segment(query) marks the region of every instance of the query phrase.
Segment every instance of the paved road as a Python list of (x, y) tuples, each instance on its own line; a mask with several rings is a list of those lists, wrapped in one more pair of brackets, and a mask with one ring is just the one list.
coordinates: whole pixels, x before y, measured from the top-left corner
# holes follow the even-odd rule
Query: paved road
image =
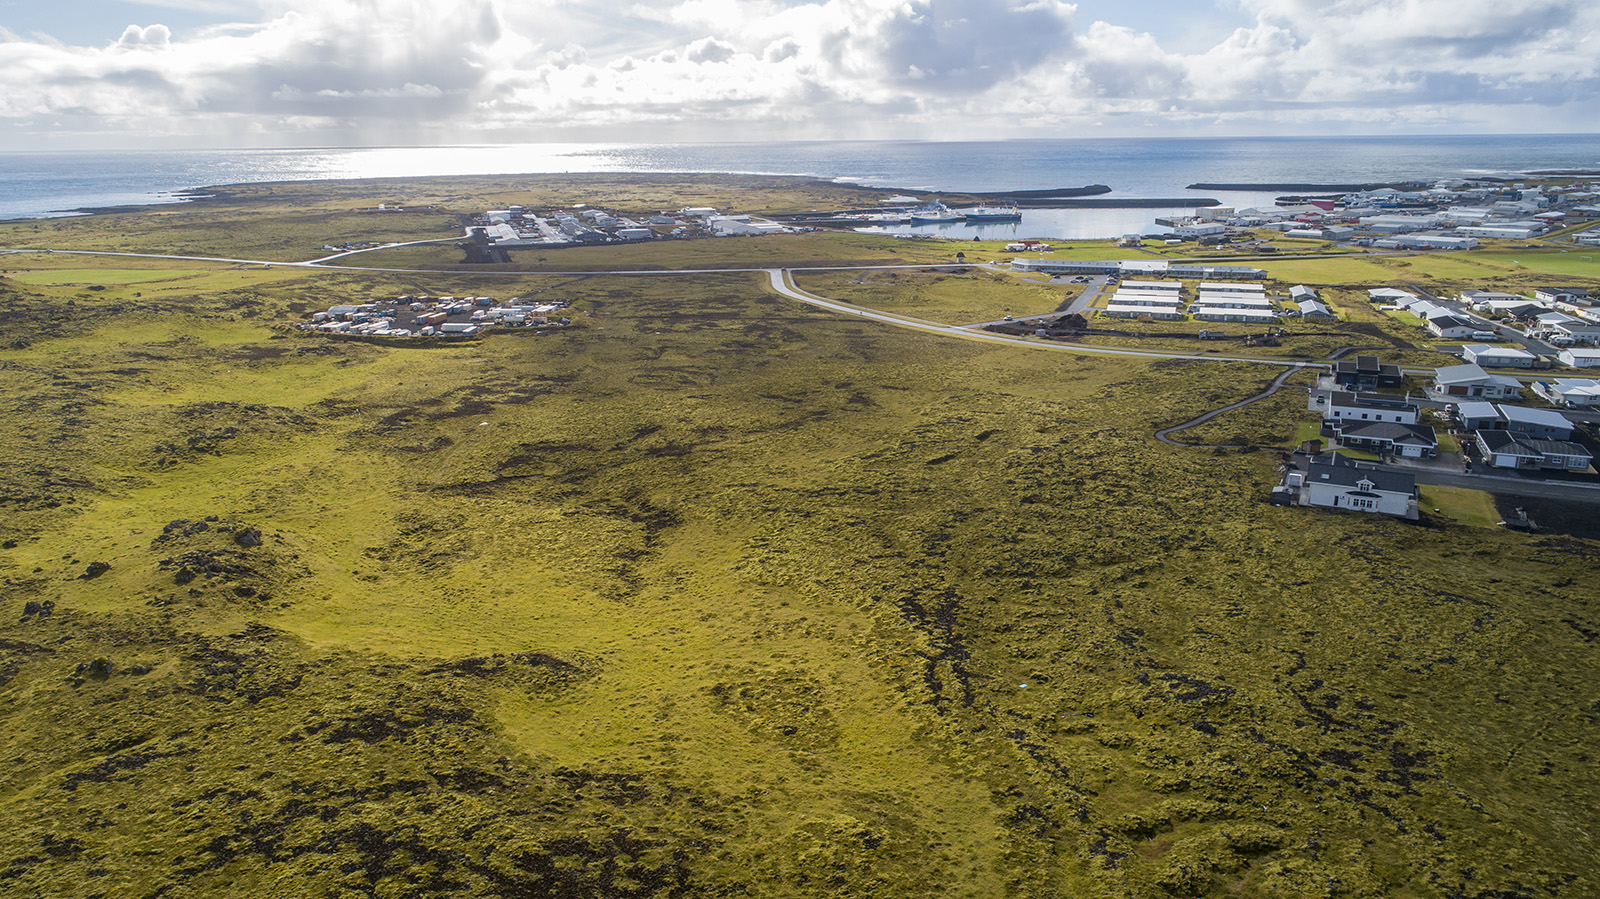
[(1563, 481), (1552, 481), (1522, 478), (1512, 475), (1470, 474), (1388, 465), (1381, 465), (1381, 470), (1413, 475), (1418, 484), (1466, 488), (1494, 493), (1590, 504), (1600, 504), (1600, 485)]
[(446, 238), (390, 243), (379, 246), (346, 251), (318, 259), (310, 260), (302, 264), (309, 265), (323, 265), (334, 260), (365, 253), (410, 246), (418, 246), (448, 243), (455, 243), (465, 239), (463, 236)]
[(1081, 354), (1203, 361), (1225, 361), (1283, 366), (1291, 373), (1304, 368), (1326, 368), (1321, 364), (1282, 359), (1204, 354), (1186, 354), (1057, 343), (998, 334), (961, 325), (949, 325), (895, 313), (890, 313), (851, 305), (827, 299), (800, 289), (793, 284), (789, 269), (766, 269), (773, 289), (782, 295), (813, 306), (896, 326), (946, 336), (1004, 344), (1038, 350)]
[[(758, 273), (768, 271), (766, 266), (709, 268), (623, 270), (529, 270), (521, 271), (432, 269), (369, 267), (326, 264), (318, 260), (299, 261), (264, 260), (229, 257), (42, 248), (0, 248), (0, 254), (46, 254), (209, 262), (332, 271), (422, 275), (524, 278), (539, 276), (579, 277), (613, 275), (670, 277), (728, 273)], [(998, 271), (1010, 269), (1002, 264), (938, 263), (852, 266), (825, 266), (795, 267), (791, 271), (920, 270), (955, 270), (981, 267)], [(445, 240), (414, 242), (423, 243), (458, 241), (463, 238), (456, 237)], [(368, 250), (339, 254), (332, 259)]]
[(1076, 313), (1085, 315), (1091, 304), (1103, 293), (1108, 283), (1108, 278), (1103, 275), (1092, 277), (1085, 285), (1083, 292), (1071, 303), (1065, 311), (1067, 314)]
[(792, 299), (837, 312), (925, 332), (1043, 350), (1084, 354), (1201, 361), (1222, 361), (1281, 366), (1294, 370), (1311, 367), (1326, 368), (1319, 364), (1280, 359), (1212, 354), (1188, 354), (1043, 342), (940, 323), (838, 303), (798, 289), (790, 281), (789, 271), (900, 270), (959, 269), (975, 267), (967, 263), (906, 264), (869, 266), (815, 266), (786, 269), (751, 267), (601, 271), (597, 270), (520, 272), (477, 271), (471, 272), (326, 265), (316, 261), (290, 262), (223, 257), (102, 251), (0, 248), (0, 253), (34, 253), (228, 263), (238, 265), (280, 266), (319, 270), (409, 274), (454, 275), (498, 275), (523, 279), (531, 275), (586, 277), (609, 275), (665, 277), (728, 273), (767, 273), (774, 290)]
[(1486, 318), (1470, 308), (1459, 302), (1442, 298), (1432, 294), (1415, 284), (1407, 284), (1406, 288), (1420, 297), (1451, 309), (1484, 330), (1496, 332), (1500, 338), (1517, 344), (1530, 353), (1552, 359), (1558, 351), (1554, 347), (1511, 327), (1499, 324)]
[(1201, 448), (1215, 448), (1217, 445), (1207, 445), (1184, 443), (1171, 438), (1173, 433), (1200, 425), (1220, 415), (1267, 398), (1275, 394), (1285, 386), (1285, 382), (1295, 373), (1296, 369), (1287, 369), (1276, 377), (1265, 391), (1250, 397), (1210, 411), (1183, 423), (1157, 431), (1154, 436), (1160, 441), (1174, 446)]
[(1107, 282), (1104, 276), (1087, 279), (1087, 283), (1065, 278), (1054, 278), (1044, 283), (1053, 284), (1084, 283), (1084, 290), (1077, 296), (1065, 302), (1052, 312), (1006, 318), (980, 322), (968, 323), (962, 327), (979, 328), (997, 325), (1053, 320), (1064, 315), (1085, 312), (1090, 304), (1099, 294)]

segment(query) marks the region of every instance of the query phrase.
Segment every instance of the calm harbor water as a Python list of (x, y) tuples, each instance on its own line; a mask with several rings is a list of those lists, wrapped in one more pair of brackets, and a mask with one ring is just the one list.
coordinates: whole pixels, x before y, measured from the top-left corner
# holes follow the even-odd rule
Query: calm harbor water
[[(803, 175), (906, 190), (1006, 191), (1104, 184), (1114, 189), (1109, 198), (1213, 197), (1232, 207), (1270, 204), (1275, 194), (1186, 190), (1194, 182), (1303, 182), (1326, 183), (1438, 179), (1557, 170), (1600, 171), (1600, 135), (1327, 138), (1093, 139), (968, 142), (811, 142), (693, 145), (565, 144), (408, 148), (0, 153), (0, 218), (44, 217), (89, 208), (181, 201), (181, 192), (217, 185), (277, 181), (450, 175), (585, 172), (701, 172)], [(1119, 208), (1087, 210), (1025, 210), (1022, 223), (926, 227), (944, 236), (1080, 238), (1150, 231), (1155, 217), (1181, 210)]]

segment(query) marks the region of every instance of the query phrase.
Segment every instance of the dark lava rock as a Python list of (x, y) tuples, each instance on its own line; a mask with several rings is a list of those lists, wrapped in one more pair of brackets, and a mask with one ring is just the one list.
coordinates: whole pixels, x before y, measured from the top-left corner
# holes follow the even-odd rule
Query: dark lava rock
[(103, 574), (111, 569), (110, 565), (102, 561), (96, 561), (90, 563), (85, 570), (79, 577), (79, 579), (93, 579)]
[(260, 530), (255, 528), (247, 528), (237, 533), (234, 537), (234, 542), (238, 545), (245, 548), (253, 548), (261, 545), (262, 541), (262, 535)]
[(112, 673), (114, 666), (109, 658), (99, 657), (89, 662), (79, 663), (74, 672), (78, 675), (99, 679), (104, 679)]

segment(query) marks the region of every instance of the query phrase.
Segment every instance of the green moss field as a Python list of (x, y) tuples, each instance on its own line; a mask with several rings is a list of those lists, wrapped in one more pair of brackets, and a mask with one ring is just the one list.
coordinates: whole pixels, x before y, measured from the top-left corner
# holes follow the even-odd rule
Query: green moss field
[[(593, 180), (372, 182), (238, 188), (201, 203), (1, 227), (0, 305), (0, 895), (11, 897), (550, 897), (564, 899), (1015, 897), (1019, 899), (1584, 899), (1600, 893), (1600, 542), (1494, 527), (1494, 504), (1476, 491), (1431, 490), (1419, 523), (1268, 505), (1282, 455), (1306, 417), (1302, 374), (1281, 394), (1176, 435), (1196, 447), (1158, 443), (1153, 432), (1262, 390), (1282, 366), (1046, 352), (906, 330), (793, 302), (753, 272), (621, 276), (502, 271), (358, 272), (41, 252), (102, 249), (287, 262), (315, 259), (322, 241), (448, 238), (475, 207), (628, 191), (641, 208), (737, 204), (774, 210), (876, 199), (814, 182), (594, 176)], [(1364, 259), (1272, 262), (1275, 277), (1330, 286), (1345, 321), (1277, 352), (1315, 357), (1351, 344), (1390, 347), (1406, 365), (1449, 362), (1363, 299), (1366, 284), (1474, 285), (1478, 268), (1509, 281), (1600, 276), (1565, 268), (1572, 256), (1495, 253), (1412, 258), (1404, 269)], [(568, 299), (569, 328), (449, 343), (335, 340), (291, 327), (326, 305), (418, 293)], [(823, 296), (946, 323), (1052, 311), (1068, 289), (977, 270), (800, 274), (798, 284)], [(652, 245), (630, 260), (559, 254), (609, 267), (796, 259), (946, 261), (968, 245), (818, 234)], [(381, 201), (418, 208), (388, 219), (363, 211)]]

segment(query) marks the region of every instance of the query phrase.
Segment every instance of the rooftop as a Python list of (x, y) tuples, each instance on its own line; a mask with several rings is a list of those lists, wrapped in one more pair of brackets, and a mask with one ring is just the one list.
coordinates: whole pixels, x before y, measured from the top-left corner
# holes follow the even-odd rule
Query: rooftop
[(1570, 420), (1560, 413), (1552, 410), (1502, 404), (1496, 407), (1507, 422), (1570, 430), (1573, 426)]
[(1462, 419), (1499, 418), (1499, 411), (1494, 403), (1485, 401), (1464, 401), (1455, 404), (1458, 413)]
[(1369, 468), (1358, 467), (1354, 460), (1337, 453), (1326, 453), (1309, 460), (1306, 484), (1319, 483), (1356, 488), (1362, 480), (1370, 483), (1374, 489), (1389, 492), (1411, 494), (1415, 489), (1415, 479), (1412, 475)]
[(1337, 425), (1341, 437), (1349, 437), (1367, 440), (1387, 440), (1392, 442), (1426, 446), (1437, 446), (1437, 437), (1433, 428), (1425, 425), (1412, 425), (1394, 422), (1361, 422), (1341, 421)]
[(1468, 352), (1475, 356), (1496, 356), (1508, 358), (1523, 358), (1532, 359), (1534, 355), (1523, 350), (1486, 344), (1467, 344), (1462, 347), (1463, 351)]

